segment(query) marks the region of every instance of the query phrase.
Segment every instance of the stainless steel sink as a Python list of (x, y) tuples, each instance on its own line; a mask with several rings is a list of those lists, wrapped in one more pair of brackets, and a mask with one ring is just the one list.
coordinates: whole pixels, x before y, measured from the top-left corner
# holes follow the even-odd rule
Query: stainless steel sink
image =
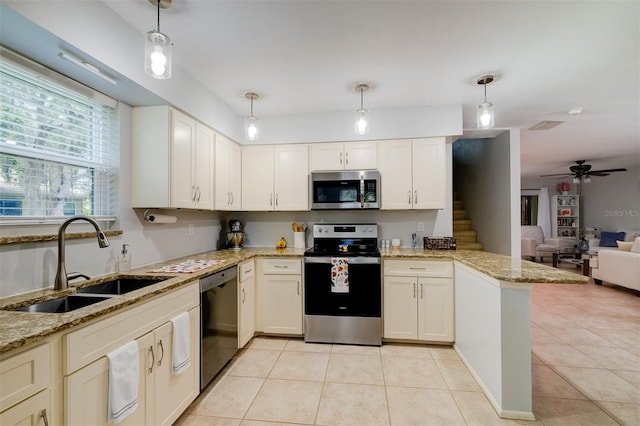
[(161, 279), (133, 278), (120, 278), (114, 280), (77, 289), (77, 293), (97, 295), (109, 295), (109, 296), (125, 294), (132, 291), (140, 289), (165, 280)]
[(108, 299), (113, 296), (83, 295), (74, 294), (58, 298), (14, 309), (15, 311), (19, 311), (43, 313), (64, 313), (68, 312), (97, 303), (104, 300)]

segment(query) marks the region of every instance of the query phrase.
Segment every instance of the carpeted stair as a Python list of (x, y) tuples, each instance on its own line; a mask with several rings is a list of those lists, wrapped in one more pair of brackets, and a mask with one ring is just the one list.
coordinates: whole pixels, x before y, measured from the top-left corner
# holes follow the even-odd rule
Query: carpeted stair
[(458, 200), (454, 200), (453, 205), (453, 237), (456, 238), (457, 249), (464, 250), (476, 250), (483, 251), (485, 247), (477, 241), (477, 232), (472, 229), (472, 222), (467, 217), (467, 212), (463, 209), (462, 202)]

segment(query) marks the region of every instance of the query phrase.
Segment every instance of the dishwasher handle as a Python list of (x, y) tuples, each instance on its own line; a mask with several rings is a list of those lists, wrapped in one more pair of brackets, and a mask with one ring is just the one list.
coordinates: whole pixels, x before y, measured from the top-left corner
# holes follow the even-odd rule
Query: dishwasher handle
[(200, 293), (203, 293), (217, 287), (223, 287), (227, 283), (236, 279), (237, 275), (237, 266), (231, 267), (211, 275), (204, 277), (199, 280), (200, 289)]

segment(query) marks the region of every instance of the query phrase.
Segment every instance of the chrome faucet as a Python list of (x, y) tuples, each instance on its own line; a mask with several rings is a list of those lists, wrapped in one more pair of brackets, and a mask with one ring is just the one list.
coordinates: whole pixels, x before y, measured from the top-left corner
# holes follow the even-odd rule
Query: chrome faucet
[(99, 247), (102, 248), (108, 247), (110, 244), (108, 240), (98, 224), (95, 220), (87, 216), (74, 216), (62, 223), (58, 232), (58, 255), (57, 270), (54, 285), (54, 290), (63, 290), (68, 288), (68, 278), (65, 266), (65, 231), (68, 225), (73, 222), (79, 220), (83, 220), (88, 222), (93, 225), (96, 231)]

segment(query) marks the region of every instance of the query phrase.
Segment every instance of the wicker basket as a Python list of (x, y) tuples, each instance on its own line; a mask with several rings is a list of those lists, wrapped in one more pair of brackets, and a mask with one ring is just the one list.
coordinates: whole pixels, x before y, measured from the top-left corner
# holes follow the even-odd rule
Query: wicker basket
[(457, 245), (456, 244), (456, 239), (452, 237), (424, 237), (424, 250), (456, 250)]

